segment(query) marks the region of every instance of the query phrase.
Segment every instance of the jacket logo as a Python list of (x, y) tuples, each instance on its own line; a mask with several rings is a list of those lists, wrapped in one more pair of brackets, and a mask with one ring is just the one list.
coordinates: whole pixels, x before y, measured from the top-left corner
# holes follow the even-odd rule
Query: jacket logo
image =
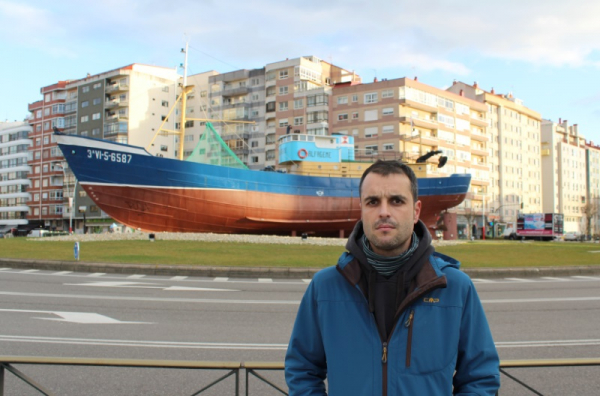
[(426, 303), (438, 303), (439, 301), (439, 299), (438, 298), (426, 297), (422, 300)]

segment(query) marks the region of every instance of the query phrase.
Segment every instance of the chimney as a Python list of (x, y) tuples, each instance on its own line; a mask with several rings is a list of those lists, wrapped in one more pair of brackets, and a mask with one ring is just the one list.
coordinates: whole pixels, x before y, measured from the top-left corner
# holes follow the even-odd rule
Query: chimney
[(378, 78), (376, 77), (374, 77), (374, 83), (378, 82)]
[(558, 124), (562, 124), (562, 118), (559, 118)]
[(473, 85), (474, 88), (478, 88), (478, 84), (476, 80)]
[(414, 78), (415, 81), (418, 81), (418, 77), (416, 75)]
[(493, 87), (492, 86), (491, 93), (492, 95), (495, 94), (495, 91)]
[(463, 89), (461, 89), (459, 94), (460, 96), (464, 96), (464, 92)]
[(453, 85), (457, 84), (457, 80), (456, 79), (453, 81)]

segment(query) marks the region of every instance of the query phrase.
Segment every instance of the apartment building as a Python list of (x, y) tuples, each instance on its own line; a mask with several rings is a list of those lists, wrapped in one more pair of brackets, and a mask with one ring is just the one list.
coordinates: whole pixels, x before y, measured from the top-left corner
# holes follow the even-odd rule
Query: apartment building
[(76, 80), (62, 81), (41, 89), (43, 99), (29, 105), (30, 120), (33, 130), (31, 136), (34, 144), (31, 148), (31, 195), (29, 221), (36, 221), (39, 226), (60, 230), (67, 230), (73, 218), (78, 232), (83, 232), (84, 228), (101, 227), (106, 228), (110, 221), (89, 198), (70, 172), (52, 136), (54, 126), (64, 133), (110, 140), (145, 147), (151, 154), (175, 158), (175, 137), (162, 132), (154, 139), (163, 121), (167, 120), (166, 129), (173, 129), (175, 117), (168, 119), (169, 112), (177, 99), (177, 85), (179, 77), (175, 69), (135, 64), (127, 66)]
[(332, 88), (336, 83), (358, 83), (362, 80), (353, 72), (331, 64), (313, 56), (308, 56), (267, 64), (265, 68), (266, 107), (265, 166), (275, 166), (278, 162), (277, 138), (289, 132), (319, 135), (329, 135), (329, 106), (331, 102)]
[(523, 101), (510, 94), (496, 94), (493, 89), (489, 92), (481, 89), (477, 83), (471, 85), (455, 81), (448, 91), (460, 94), (484, 104), (487, 112), (487, 133), (489, 137), (489, 182), (490, 188), (485, 198), (489, 219), (494, 221), (493, 235), (499, 235), (507, 228), (515, 228), (518, 213), (538, 213), (543, 211), (542, 186), (541, 137), (541, 115), (523, 105)]
[(584, 214), (586, 218), (586, 221), (584, 229), (587, 235), (600, 235), (600, 146), (594, 145), (593, 141), (586, 144), (587, 193), (587, 199), (586, 204), (584, 207)]
[(564, 232), (571, 232), (586, 233), (586, 222), (585, 209), (588, 202), (588, 195), (587, 154), (588, 148), (584, 137), (579, 133), (577, 124), (569, 125), (567, 120), (559, 119), (558, 123), (548, 120), (543, 120), (541, 129), (542, 133), (542, 143), (543, 195), (543, 212), (563, 213), (564, 217)]
[(52, 135), (54, 128), (63, 129), (65, 125), (65, 104), (67, 97), (67, 91), (66, 87), (69, 81), (60, 81), (54, 84), (41, 88), (42, 100), (29, 104), (28, 108), (31, 113), (29, 120), (32, 129), (29, 136), (33, 143), (29, 150), (29, 156), (28, 165), (31, 169), (29, 176), (30, 184), (27, 191), (30, 195), (28, 203), (30, 210), (27, 218), (32, 228), (46, 227), (50, 229), (63, 230), (63, 157)]
[[(458, 207), (452, 209), (453, 220), (447, 222), (457, 224), (457, 228), (447, 233), (446, 238), (465, 237), (471, 233), (469, 226), (475, 224), (481, 229), (485, 212), (484, 199), (488, 195), (489, 181), (488, 146), (489, 139), (486, 133), (488, 122), (486, 116), (487, 108), (484, 104), (460, 94), (446, 91), (421, 83), (415, 79), (401, 78), (364, 84), (349, 83), (336, 85), (333, 91), (330, 119), (333, 132), (355, 137), (355, 156), (357, 160), (372, 160), (376, 158), (399, 159), (413, 163), (420, 157), (430, 152), (439, 152), (429, 159), (429, 176), (445, 176), (455, 173), (468, 173), (472, 175), (471, 189), (466, 200)], [(447, 157), (447, 163), (442, 167), (437, 166), (441, 156)]]
[(4, 233), (12, 229), (21, 229), (28, 224), (27, 215), (29, 211), (28, 203), (31, 195), (26, 191), (30, 184), (28, 177), (31, 168), (28, 164), (29, 149), (33, 143), (29, 136), (32, 130), (28, 122), (0, 122), (0, 233)]

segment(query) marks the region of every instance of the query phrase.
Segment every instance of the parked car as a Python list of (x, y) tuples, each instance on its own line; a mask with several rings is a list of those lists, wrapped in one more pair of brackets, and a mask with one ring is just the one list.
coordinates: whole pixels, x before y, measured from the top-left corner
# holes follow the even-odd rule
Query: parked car
[(585, 236), (576, 232), (569, 232), (564, 234), (564, 241), (583, 241)]

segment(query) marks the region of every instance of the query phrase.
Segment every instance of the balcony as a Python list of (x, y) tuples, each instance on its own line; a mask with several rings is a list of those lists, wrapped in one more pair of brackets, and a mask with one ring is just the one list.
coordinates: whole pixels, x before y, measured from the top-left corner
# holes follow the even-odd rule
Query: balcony
[(113, 122), (127, 122), (128, 118), (128, 115), (126, 114), (112, 114), (106, 116), (105, 121), (108, 122), (112, 123)]
[(245, 87), (236, 87), (234, 88), (224, 87), (223, 91), (221, 92), (221, 96), (226, 97), (236, 96), (247, 95), (249, 91), (249, 87), (243, 86)]
[(412, 117), (413, 118), (406, 116), (400, 116), (399, 119), (400, 123), (411, 124), (411, 120), (414, 127), (415, 126), (434, 130), (434, 129), (438, 129), (438, 125), (437, 121), (429, 119), (424, 119)]
[(488, 150), (481, 148), (471, 147), (471, 153), (475, 155), (487, 157), (489, 154)]
[(121, 92), (130, 90), (129, 89), (129, 85), (127, 84), (121, 83), (117, 83), (115, 84), (111, 84), (107, 85), (105, 89), (105, 93)]
[(471, 124), (486, 128), (489, 127), (489, 123), (488, 119), (479, 117), (475, 117), (472, 115), (470, 119)]
[(109, 100), (105, 101), (105, 108), (109, 108), (126, 107), (128, 106), (128, 100), (112, 99), (113, 100)]

